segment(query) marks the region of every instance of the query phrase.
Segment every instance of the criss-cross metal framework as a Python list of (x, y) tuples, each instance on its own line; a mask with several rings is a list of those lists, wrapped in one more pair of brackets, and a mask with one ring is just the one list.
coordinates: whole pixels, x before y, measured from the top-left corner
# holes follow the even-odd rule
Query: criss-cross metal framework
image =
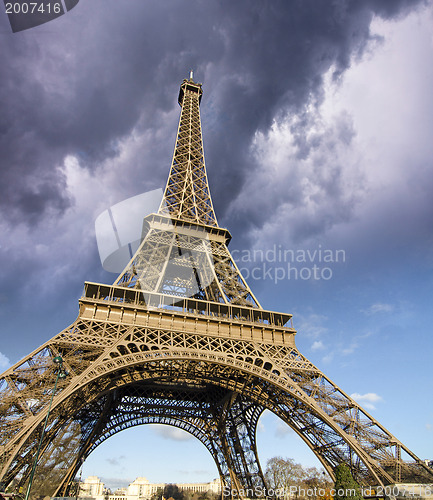
[(175, 426), (189, 432), (202, 442), (214, 458), (222, 483), (239, 496), (243, 490), (266, 486), (259, 460), (255, 439), (258, 420), (265, 408), (275, 413), (305, 441), (332, 477), (334, 467), (342, 462), (349, 464), (357, 480), (366, 485), (384, 485), (402, 482), (432, 483), (433, 471), (297, 350), (291, 315), (264, 310), (241, 275), (227, 248), (230, 232), (219, 227), (214, 213), (205, 169), (199, 110), (202, 88), (190, 78), (182, 83), (178, 99), (182, 109), (171, 170), (159, 213), (146, 216), (141, 246), (112, 286), (86, 282), (77, 321), (2, 374), (0, 382), (0, 479), (8, 485), (14, 480), (23, 485), (27, 482), (47, 414), (56, 376), (52, 358), (60, 355), (70, 377), (58, 382), (42, 443), (33, 492), (45, 495), (65, 495), (81, 464), (98, 445), (117, 432), (136, 425), (158, 423)]

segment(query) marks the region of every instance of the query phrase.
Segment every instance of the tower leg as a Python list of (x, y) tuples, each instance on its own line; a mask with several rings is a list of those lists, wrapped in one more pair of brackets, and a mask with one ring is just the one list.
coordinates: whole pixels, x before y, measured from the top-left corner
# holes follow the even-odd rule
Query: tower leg
[(226, 486), (230, 488), (232, 497), (255, 497), (258, 490), (264, 491), (266, 486), (264, 477), (258, 457), (255, 437), (258, 420), (264, 409), (246, 400), (238, 393), (232, 391), (227, 397), (223, 404), (218, 407), (216, 416), (218, 436), (222, 444), (222, 448), (228, 468), (228, 476), (226, 480)]

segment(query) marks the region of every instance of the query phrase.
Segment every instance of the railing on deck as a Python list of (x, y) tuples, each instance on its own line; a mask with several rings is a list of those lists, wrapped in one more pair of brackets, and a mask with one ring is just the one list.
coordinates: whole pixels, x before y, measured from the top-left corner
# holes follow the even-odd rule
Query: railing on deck
[(154, 309), (171, 310), (188, 314), (202, 315), (206, 316), (223, 318), (229, 320), (244, 321), (280, 327), (293, 328), (292, 319), (292, 315), (259, 309), (229, 304), (212, 302), (191, 298), (180, 297), (156, 293), (147, 292), (137, 289), (87, 282), (86, 281), (83, 297), (81, 298), (101, 302), (108, 302), (142, 308), (149, 309)]

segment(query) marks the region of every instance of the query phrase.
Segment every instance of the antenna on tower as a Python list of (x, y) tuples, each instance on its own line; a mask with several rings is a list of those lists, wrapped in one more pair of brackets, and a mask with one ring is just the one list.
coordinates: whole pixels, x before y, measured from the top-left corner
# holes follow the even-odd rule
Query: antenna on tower
[(190, 70), (190, 80), (193, 80), (193, 70)]

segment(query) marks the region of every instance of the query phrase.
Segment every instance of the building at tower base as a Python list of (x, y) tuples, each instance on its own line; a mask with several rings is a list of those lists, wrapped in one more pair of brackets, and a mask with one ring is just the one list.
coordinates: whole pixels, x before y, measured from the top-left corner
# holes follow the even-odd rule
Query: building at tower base
[[(125, 488), (118, 489), (113, 494), (107, 489), (99, 477), (95, 476), (90, 476), (79, 484), (79, 492), (77, 498), (83, 499), (102, 500), (149, 500), (159, 489), (163, 490), (168, 483), (150, 483), (148, 479), (144, 477), (138, 477)], [(221, 483), (219, 479), (215, 479), (209, 482), (197, 483), (175, 483), (179, 490), (204, 494), (208, 492), (219, 494), (221, 493)]]

